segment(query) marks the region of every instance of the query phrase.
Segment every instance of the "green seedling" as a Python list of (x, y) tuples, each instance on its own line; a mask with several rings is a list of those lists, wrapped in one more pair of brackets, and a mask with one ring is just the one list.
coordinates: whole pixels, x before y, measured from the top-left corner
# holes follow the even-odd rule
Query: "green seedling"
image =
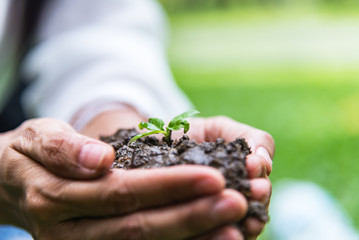
[(140, 122), (139, 126), (138, 126), (141, 130), (145, 128), (151, 131), (143, 133), (142, 133), (135, 136), (129, 141), (129, 145), (130, 144), (140, 138), (154, 134), (162, 134), (164, 135), (163, 140), (170, 146), (172, 145), (171, 134), (172, 136), (172, 131), (179, 130), (183, 128), (184, 129), (184, 133), (188, 132), (190, 125), (186, 118), (193, 116), (199, 113), (197, 110), (191, 110), (183, 113), (175, 117), (170, 121), (165, 129), (164, 128), (165, 124), (163, 120), (156, 118), (152, 118), (148, 119), (148, 122)]

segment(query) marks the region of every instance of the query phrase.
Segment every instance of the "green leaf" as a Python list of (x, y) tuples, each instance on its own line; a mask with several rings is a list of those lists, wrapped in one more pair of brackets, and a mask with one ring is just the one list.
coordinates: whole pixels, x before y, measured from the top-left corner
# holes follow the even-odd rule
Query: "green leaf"
[(140, 138), (154, 134), (158, 134), (160, 133), (164, 134), (165, 132), (161, 130), (155, 130), (153, 131), (152, 131), (144, 133), (139, 134), (133, 137), (129, 142), (129, 144), (135, 141)]
[(179, 124), (180, 121), (184, 119), (195, 115), (199, 113), (199, 111), (195, 110), (190, 110), (188, 111), (187, 111), (173, 118), (168, 125), (168, 127), (169, 129), (174, 128), (175, 125)]
[(163, 130), (163, 131), (165, 130), (163, 128), (165, 124), (163, 120), (161, 119), (155, 118), (151, 118), (147, 121), (150, 123), (156, 126), (159, 130)]
[(190, 127), (190, 123), (187, 121), (185, 121), (184, 125), (183, 123), (184, 133), (187, 133)]
[(161, 133), (166, 137), (164, 138), (168, 138), (168, 142), (171, 142), (171, 134), (173, 130), (179, 130), (183, 128), (185, 134), (189, 129), (190, 125), (188, 121), (184, 119), (187, 118), (199, 113), (197, 110), (190, 110), (179, 115), (172, 119), (166, 128), (165, 132), (164, 127), (165, 123), (161, 119), (155, 118), (151, 118), (146, 122), (140, 122), (139, 126), (137, 126), (141, 129), (147, 128), (146, 129), (150, 130), (150, 132), (142, 133), (135, 136), (129, 141), (129, 144), (140, 138), (150, 135), (155, 134)]
[(179, 129), (184, 128), (184, 133), (186, 133), (189, 129), (190, 125), (188, 121), (183, 119), (181, 120), (176, 121), (178, 122), (173, 123), (173, 126), (171, 127), (167, 127), (167, 129), (175, 131), (173, 130), (181, 130)]
[(160, 130), (164, 131), (163, 126), (166, 124), (163, 121), (163, 120), (156, 118), (151, 118), (147, 121), (149, 122), (139, 122), (141, 123), (137, 126), (141, 129), (143, 129), (145, 128), (149, 130)]

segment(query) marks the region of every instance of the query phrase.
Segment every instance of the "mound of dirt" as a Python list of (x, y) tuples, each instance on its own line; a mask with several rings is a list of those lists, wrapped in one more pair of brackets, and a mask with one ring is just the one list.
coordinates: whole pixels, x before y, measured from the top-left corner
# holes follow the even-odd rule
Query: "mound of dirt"
[(121, 129), (111, 136), (101, 137), (101, 140), (113, 146), (116, 152), (116, 156), (113, 163), (112, 168), (132, 169), (137, 168), (142, 168), (146, 169), (186, 164), (206, 165), (218, 169), (224, 176), (226, 180), (226, 187), (235, 189), (243, 193), (247, 200), (249, 205), (247, 216), (235, 225), (243, 231), (243, 221), (249, 217), (255, 217), (264, 222), (269, 220), (266, 206), (262, 203), (250, 200), (251, 193), (248, 176), (246, 168), (246, 156), (251, 153), (250, 149), (244, 139), (239, 138), (232, 142), (226, 143), (223, 139), (219, 138), (214, 142), (209, 142), (197, 143), (189, 138), (185, 135), (171, 146), (169, 146), (164, 141), (160, 141), (156, 138), (152, 136), (141, 138), (128, 145), (129, 140), (139, 133), (134, 129)]

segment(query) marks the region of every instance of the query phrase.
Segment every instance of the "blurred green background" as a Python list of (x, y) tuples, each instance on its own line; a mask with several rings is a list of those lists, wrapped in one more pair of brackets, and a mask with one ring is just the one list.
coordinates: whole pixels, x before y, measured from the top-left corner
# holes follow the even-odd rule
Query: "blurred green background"
[[(169, 51), (169, 57), (174, 74), (179, 84), (200, 111), (202, 116), (227, 115), (237, 120), (267, 131), (275, 138), (277, 149), (271, 179), (273, 183), (286, 178), (308, 180), (319, 184), (333, 194), (349, 213), (359, 230), (359, 162), (359, 1), (343, 0), (292, 1), (285, 0), (162, 0), (169, 14), (172, 30), (172, 39)], [(266, 234), (260, 239), (271, 239)]]

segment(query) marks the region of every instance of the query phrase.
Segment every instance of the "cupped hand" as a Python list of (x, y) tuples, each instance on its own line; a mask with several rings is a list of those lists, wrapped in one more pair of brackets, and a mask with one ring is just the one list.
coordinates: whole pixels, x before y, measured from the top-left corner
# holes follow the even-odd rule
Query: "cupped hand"
[(207, 141), (214, 141), (218, 138), (222, 138), (228, 141), (232, 141), (238, 138), (244, 138), (251, 148), (252, 153), (248, 158), (257, 158), (252, 160), (257, 163), (260, 160), (262, 169), (255, 169), (252, 165), (251, 160), (249, 163), (249, 172), (253, 178), (264, 174), (269, 175), (272, 170), (272, 159), (274, 155), (275, 148), (274, 141), (271, 135), (268, 133), (250, 126), (233, 120), (227, 117), (221, 116), (215, 116), (217, 117), (203, 118), (197, 118), (191, 119), (191, 128), (187, 134), (193, 139), (200, 142)]
[(192, 238), (220, 227), (238, 221), (245, 215), (247, 208), (245, 197), (234, 191), (224, 189), (224, 179), (216, 170), (209, 168), (184, 166), (165, 169), (139, 170), (114, 170), (99, 179), (92, 181), (75, 181), (57, 177), (32, 160), (25, 158), (17, 152), (10, 150), (6, 153), (13, 159), (21, 159), (22, 163), (17, 166), (13, 164), (7, 165), (0, 173), (2, 179), (10, 170), (16, 170), (2, 185), (6, 192), (7, 208), (15, 209), (20, 206), (18, 210), (14, 212), (20, 226), (32, 233), (35, 239), (120, 239), (185, 239)]
[[(266, 132), (238, 122), (226, 117), (219, 116), (208, 118), (195, 118), (190, 120), (191, 124), (191, 128), (187, 134), (193, 139), (199, 142), (208, 141), (215, 141), (218, 137), (223, 138), (227, 141), (232, 141), (239, 137), (245, 138), (251, 148), (252, 153), (247, 158), (247, 169), (249, 174), (253, 200), (262, 201), (268, 205), (271, 193), (271, 184), (268, 177), (272, 170), (272, 160), (274, 153), (274, 139)], [(138, 117), (138, 114), (122, 114), (121, 111), (111, 111), (103, 114), (99, 116), (86, 127), (83, 132), (87, 135), (97, 137), (100, 135), (109, 135), (116, 131), (119, 126), (134, 127), (141, 121), (146, 120), (142, 117)], [(218, 230), (211, 232), (198, 239), (211, 239), (219, 236), (226, 237), (226, 239), (236, 239), (243, 234), (237, 230), (229, 226), (225, 226)], [(263, 229), (265, 224), (257, 219), (251, 218), (245, 222), (247, 239), (255, 239)], [(173, 138), (179, 138), (181, 135), (180, 130), (173, 133)]]
[[(0, 134), (0, 153), (2, 154), (1, 161), (2, 165), (6, 164), (21, 163), (21, 159), (13, 159), (6, 154), (10, 151), (14, 151), (33, 160), (38, 164), (43, 166), (58, 176), (74, 179), (90, 179), (99, 177), (109, 170), (114, 158), (114, 150), (108, 145), (98, 140), (79, 134), (69, 125), (61, 121), (53, 119), (37, 119), (26, 121), (15, 130)], [(16, 169), (11, 170), (16, 171)]]
[[(21, 206), (19, 200), (22, 199), (32, 197), (32, 195), (27, 195), (26, 188), (29, 183), (23, 176), (41, 181), (43, 176), (40, 171), (32, 171), (35, 169), (46, 169), (54, 174), (71, 179), (92, 179), (97, 178), (108, 172), (114, 157), (114, 152), (112, 148), (100, 141), (83, 136), (77, 133), (67, 124), (57, 120), (49, 119), (38, 119), (36, 120), (30, 120), (25, 122), (15, 130), (0, 134), (0, 200), (0, 223), (12, 224), (24, 227), (19, 207)], [(30, 162), (34, 166), (30, 168)], [(28, 175), (31, 171), (32, 175)]]
[[(269, 204), (271, 192), (271, 184), (268, 177), (272, 170), (272, 160), (275, 148), (273, 138), (267, 133), (263, 131), (235, 121), (227, 117), (217, 116), (218, 117), (204, 118), (197, 118), (191, 119), (191, 126), (188, 132), (189, 137), (199, 142), (208, 141), (214, 141), (218, 138), (222, 138), (228, 141), (232, 141), (238, 138), (244, 138), (248, 143), (252, 152), (247, 158), (247, 162), (246, 163), (252, 191), (252, 199)], [(255, 239), (264, 228), (264, 223), (256, 219), (251, 218), (245, 222), (247, 238), (250, 239)], [(234, 230), (235, 229), (230, 229), (233, 235)]]
[(202, 236), (222, 227), (229, 225), (243, 218), (247, 210), (247, 204), (243, 195), (232, 190), (224, 189), (224, 180), (221, 174), (215, 169), (199, 166), (187, 166), (148, 170), (117, 170), (107, 171), (114, 157), (112, 148), (101, 142), (78, 134), (68, 125), (56, 120), (46, 119), (39, 119), (26, 122), (14, 131), (0, 135), (1, 166), (0, 171), (0, 222), (19, 226), (27, 230), (37, 239), (191, 239)]

